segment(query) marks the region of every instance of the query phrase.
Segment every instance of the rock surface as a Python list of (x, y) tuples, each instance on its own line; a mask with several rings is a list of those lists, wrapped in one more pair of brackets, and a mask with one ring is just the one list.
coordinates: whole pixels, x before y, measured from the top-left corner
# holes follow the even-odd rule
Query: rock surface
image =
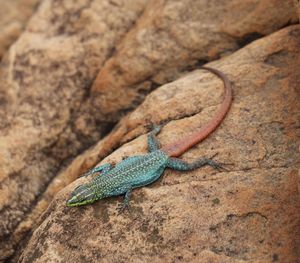
[(0, 0), (0, 7), (1, 5), (0, 12), (0, 60), (8, 48), (18, 37), (23, 30), (25, 26), (27, 21), (34, 11), (36, 7), (40, 0)]
[[(0, 181), (1, 185), (0, 194), (0, 243), (0, 261), (14, 254), (15, 246), (31, 226), (29, 221), (24, 223), (24, 219), (35, 205), (40, 195), (46, 188), (48, 184), (69, 158), (73, 157), (99, 139), (106, 131), (109, 125), (105, 123), (96, 129), (96, 123), (90, 130), (88, 124), (84, 127), (75, 117), (77, 110), (88, 95), (93, 80), (104, 62), (110, 55), (115, 45), (131, 26), (141, 13), (144, 7), (145, 0), (120, 1), (118, 4), (113, 1), (92, 1), (88, 0), (76, 1), (60, 1), (44, 0), (40, 5), (38, 9), (28, 24), (26, 30), (12, 46), (2, 62), (0, 70), (0, 99), (1, 103), (0, 114)], [(22, 227), (17, 228), (22, 220)]]
[[(129, 111), (137, 106), (149, 92), (161, 84), (177, 78), (207, 60), (212, 60), (230, 53), (256, 38), (274, 31), (296, 21), (296, 13), (291, 0), (283, 1), (279, 0), (247, 1), (230, 0), (219, 2), (201, 0), (197, 1), (186, 1), (184, 6), (182, 1), (110, 0), (98, 1), (94, 0), (64, 1), (43, 0), (36, 10), (26, 29), (5, 55), (0, 66), (0, 185), (0, 243), (0, 261), (12, 257), (16, 260), (25, 243), (24, 239), (38, 218), (58, 191), (71, 182), (83, 171), (92, 166), (120, 145), (146, 132), (145, 125), (152, 121), (170, 120), (193, 114), (199, 111), (198, 104), (183, 107), (175, 106), (172, 114), (169, 109), (163, 117), (157, 108), (154, 113), (138, 111), (128, 118), (123, 118), (110, 135), (84, 154), (79, 156), (71, 165), (67, 167), (70, 160), (96, 142), (111, 129), (113, 125)], [(0, 51), (9, 36), (17, 38), (37, 1), (31, 0), (3, 1), (0, 13)], [(18, 8), (22, 9), (22, 15), (16, 16)], [(99, 71), (96, 82), (91, 86)], [(126, 92), (126, 99), (122, 96)]]
[(117, 47), (114, 55), (102, 67), (92, 88), (95, 93), (99, 92), (103, 95), (97, 98), (97, 104), (102, 112), (113, 113), (117, 108), (122, 109), (139, 99), (140, 93), (143, 91), (177, 78), (181, 71), (200, 62), (210, 61), (235, 51), (247, 43), (272, 32), (290, 23), (295, 23), (297, 19), (296, 11), (292, 1), (272, 0), (255, 1), (257, 0), (243, 1), (237, 0), (215, 1), (201, 1), (189, 0), (183, 1), (179, 0), (173, 1), (158, 0), (149, 3), (142, 17), (137, 21), (136, 25), (122, 40)]
[[(227, 57), (209, 64), (225, 72), (233, 83), (234, 93), (234, 102), (229, 114), (219, 129), (209, 138), (186, 153), (183, 158), (190, 160), (203, 156), (211, 156), (218, 152), (217, 160), (228, 163), (229, 172), (220, 172), (207, 168), (184, 173), (166, 170), (161, 180), (150, 186), (135, 190), (132, 197), (132, 212), (118, 215), (116, 208), (122, 198), (109, 198), (84, 207), (69, 208), (64, 205), (73, 188), (88, 179), (80, 178), (59, 193), (37, 223), (37, 227), (21, 257), (20, 262), (197, 262), (280, 262), (297, 262), (300, 257), (300, 199), (297, 184), (297, 170), (299, 166), (299, 88), (300, 78), (298, 71), (300, 64), (300, 25), (288, 27), (253, 43)], [(89, 151), (75, 159), (66, 171), (74, 171), (90, 158), (94, 160), (109, 140), (123, 134), (122, 146), (102, 162), (118, 162), (125, 156), (142, 153), (146, 151), (146, 136), (137, 136), (146, 131), (145, 126), (151, 122), (156, 123), (170, 121), (164, 128), (159, 138), (163, 145), (200, 127), (212, 116), (222, 96), (222, 83), (215, 77), (203, 71), (195, 71), (152, 92), (141, 105), (108, 136)]]
[(300, 0), (294, 0), (295, 8), (296, 8), (299, 20), (300, 22)]
[[(116, 49), (101, 69), (92, 89), (91, 95), (87, 97), (77, 109), (78, 113), (72, 119), (82, 140), (83, 134), (86, 140), (97, 137), (90, 134), (98, 134), (99, 128), (117, 120), (128, 110), (136, 106), (150, 90), (161, 84), (177, 78), (185, 72), (190, 70), (203, 62), (230, 53), (261, 35), (267, 34), (285, 25), (296, 21), (296, 13), (290, 0), (284, 2), (276, 0), (258, 1), (248, 1), (243, 4), (238, 1), (224, 1), (215, 5), (207, 6), (207, 1), (188, 1), (184, 4), (180, 1), (161, 1), (149, 2), (145, 10), (132, 28), (117, 44)], [(71, 166), (57, 176), (49, 186), (28, 218), (21, 226), (31, 225), (34, 220), (47, 206), (55, 193), (64, 186), (71, 182), (81, 173), (94, 165), (125, 140), (142, 133), (143, 129), (135, 129), (131, 136), (123, 138), (131, 129), (138, 126), (138, 122), (124, 119), (108, 139), (100, 142), (95, 151), (92, 149), (85, 155), (78, 157), (76, 164)], [(240, 20), (243, 13), (244, 19)], [(267, 16), (264, 10), (268, 10)], [(168, 34), (169, 30), (172, 34)]]

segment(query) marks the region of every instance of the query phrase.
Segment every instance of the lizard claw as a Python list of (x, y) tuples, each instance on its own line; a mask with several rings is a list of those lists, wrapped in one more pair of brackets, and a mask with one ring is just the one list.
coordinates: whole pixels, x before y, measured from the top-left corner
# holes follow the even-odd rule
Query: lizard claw
[(216, 153), (207, 160), (209, 160), (208, 164), (215, 169), (217, 169), (219, 171), (224, 171), (229, 172), (229, 170), (223, 166), (229, 165), (233, 165), (233, 163), (229, 163), (217, 162), (213, 160), (214, 157), (218, 155), (218, 153)]
[(228, 172), (229, 170), (228, 169), (224, 167), (224, 163), (217, 163), (212, 167), (218, 170), (219, 171), (224, 171)]
[(149, 129), (151, 133), (153, 133), (155, 135), (159, 134), (164, 125), (164, 123), (162, 124), (158, 124), (150, 123), (144, 126)]
[(234, 164), (230, 163), (226, 163), (218, 162), (214, 162), (211, 164), (209, 165), (211, 166), (215, 169), (219, 170), (220, 171), (224, 171), (228, 172), (231, 171), (223, 166), (232, 165)]
[(213, 154), (209, 159), (212, 159), (218, 155), (220, 153), (216, 152), (218, 153)]
[(230, 170), (226, 168), (223, 167), (226, 166), (230, 166), (235, 164), (233, 163), (219, 163), (220, 167), (221, 165), (221, 170), (223, 170), (227, 172), (230, 172)]
[(128, 203), (124, 202), (120, 204), (119, 204), (117, 208), (119, 214), (123, 213), (125, 210), (126, 209), (130, 212), (131, 212), (130, 207), (130, 205)]

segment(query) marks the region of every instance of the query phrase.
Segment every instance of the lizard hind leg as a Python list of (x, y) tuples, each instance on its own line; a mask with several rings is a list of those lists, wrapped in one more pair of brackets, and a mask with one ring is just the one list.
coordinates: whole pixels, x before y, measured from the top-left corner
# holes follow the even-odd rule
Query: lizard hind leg
[(207, 158), (202, 158), (195, 161), (196, 162), (189, 163), (185, 161), (178, 158), (174, 158), (172, 157), (168, 159), (167, 166), (169, 168), (182, 171), (187, 171), (196, 169), (201, 167), (207, 165), (211, 166), (212, 168), (220, 170), (223, 169), (222, 164), (215, 161), (211, 159)]
[(129, 203), (131, 195), (132, 189), (132, 187), (129, 187), (126, 192), (125, 195), (123, 203), (121, 203), (117, 209), (119, 210), (119, 213), (125, 212), (123, 211), (127, 208), (130, 212), (130, 207)]
[(158, 150), (160, 148), (160, 144), (157, 138), (156, 139), (156, 135), (161, 131), (162, 126), (154, 126), (153, 130), (148, 134), (147, 142), (148, 144), (148, 151), (151, 152)]

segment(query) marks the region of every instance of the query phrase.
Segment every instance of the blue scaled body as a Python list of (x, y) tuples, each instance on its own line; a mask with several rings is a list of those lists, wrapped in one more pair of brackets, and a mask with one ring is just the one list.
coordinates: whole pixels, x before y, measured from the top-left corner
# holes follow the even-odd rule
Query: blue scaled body
[(125, 194), (125, 199), (121, 209), (123, 209), (129, 205), (130, 196), (132, 189), (150, 184), (158, 179), (162, 174), (165, 168), (170, 168), (178, 170), (191, 170), (205, 165), (209, 165), (215, 168), (220, 168), (220, 165), (212, 160), (206, 158), (200, 159), (192, 163), (188, 163), (180, 159), (171, 157), (159, 149), (159, 143), (155, 136), (160, 131), (160, 127), (156, 127), (148, 136), (148, 144), (149, 154), (130, 157), (124, 160), (115, 166), (108, 164), (101, 165), (90, 170), (82, 176), (89, 176), (97, 173), (101, 173), (96, 176), (88, 183), (79, 186), (72, 192), (71, 196), (67, 202), (67, 206), (78, 206), (88, 204), (100, 199), (107, 197)]
[(91, 183), (97, 187), (99, 192), (103, 189), (107, 189), (107, 195), (119, 195), (124, 193), (124, 186), (129, 186), (132, 188), (134, 188), (147, 185), (157, 180), (163, 172), (167, 164), (168, 156), (161, 151), (156, 151), (145, 155), (130, 157), (124, 160), (118, 164), (112, 169), (104, 176), (99, 176), (93, 179)]

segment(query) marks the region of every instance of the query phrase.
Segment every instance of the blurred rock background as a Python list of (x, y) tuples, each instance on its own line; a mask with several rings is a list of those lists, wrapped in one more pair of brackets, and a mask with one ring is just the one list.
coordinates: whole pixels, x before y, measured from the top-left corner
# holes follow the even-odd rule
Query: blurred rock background
[(28, 20), (31, 16), (35, 10), (39, 2), (38, 0), (16, 0), (6, 1), (2, 0), (1, 2), (0, 17), (0, 59), (5, 52), (13, 42), (17, 39), (24, 29), (26, 25)]

